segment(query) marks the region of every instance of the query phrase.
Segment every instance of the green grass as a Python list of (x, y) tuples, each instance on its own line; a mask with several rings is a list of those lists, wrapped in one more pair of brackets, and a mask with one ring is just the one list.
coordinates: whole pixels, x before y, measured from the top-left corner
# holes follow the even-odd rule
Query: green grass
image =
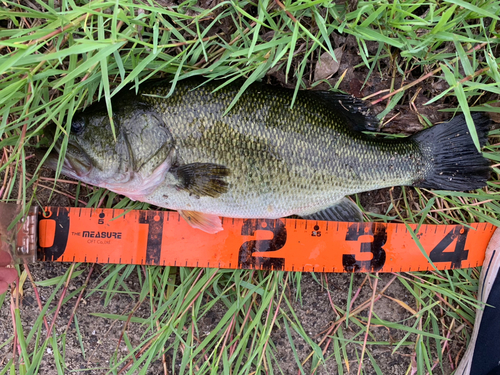
[[(209, 9), (193, 1), (167, 6), (145, 1), (140, 5), (130, 1), (32, 1), (23, 5), (4, 0), (0, 13), (0, 142), (3, 152), (0, 170), (3, 175), (0, 199), (38, 205), (44, 190), (66, 195), (74, 205), (99, 207), (144, 208), (148, 206), (119, 198), (115, 194), (78, 185), (76, 189), (40, 176), (41, 168), (32, 163), (33, 147), (45, 142), (41, 136), (47, 123), (57, 123), (64, 150), (73, 112), (99, 99), (105, 100), (111, 114), (110, 98), (129, 83), (137, 85), (149, 78), (170, 75), (174, 82), (197, 74), (227, 84), (242, 76), (246, 81), (239, 94), (252, 82), (280, 72), (296, 90), (314, 87), (314, 63), (322, 53), (335, 51), (332, 34), (354, 35), (361, 61), (354, 69), (366, 71), (365, 84), (375, 77), (387, 79), (385, 89), (370, 95), (370, 102), (385, 104), (380, 117), (385, 123), (394, 113), (394, 108), (409, 108), (417, 89), (427, 90), (427, 107), (445, 103), (448, 111), (462, 111), (472, 126), (471, 111), (500, 112), (494, 104), (498, 99), (500, 78), (497, 35), (500, 5), (497, 1), (359, 1), (355, 10), (329, 1), (303, 1), (221, 2)], [(337, 363), (339, 372), (384, 373), (374, 351), (387, 347), (394, 353), (409, 348), (406, 374), (412, 373), (410, 358), (417, 364), (417, 373), (447, 374), (450, 366), (442, 364), (451, 358), (449, 338), (466, 343), (468, 330), (455, 328), (473, 323), (478, 270), (400, 274), (383, 279), (385, 283), (399, 284), (412, 301), (404, 303), (402, 296), (390, 297), (409, 314), (403, 321), (389, 321), (376, 315), (373, 306), (386, 297), (374, 274), (366, 277), (363, 301), (357, 294), (357, 278), (351, 277), (345, 305), (331, 300), (335, 321), (321, 334), (304, 330), (305, 321), (299, 315), (303, 274), (293, 273), (105, 265), (96, 281), (71, 289), (73, 280), (98, 272), (93, 267), (76, 263), (61, 277), (32, 281), (33, 288), (51, 289), (31, 327), (23, 323), (23, 308), (15, 313), (16, 334), (0, 345), (0, 350), (16, 354), (0, 373), (31, 374), (48, 371), (42, 364), (54, 363), (54, 373), (67, 373), (65, 342), (73, 337), (87, 357), (79, 314), (73, 315), (65, 331), (50, 329), (61, 306), (72, 310), (79, 294), (87, 299), (99, 294), (107, 307), (121, 294), (131, 299), (134, 305), (125, 313), (97, 313), (96, 317), (139, 327), (141, 342), (133, 342), (124, 327), (119, 344), (127, 350), (110, 351), (109, 362), (97, 372), (118, 374), (147, 373), (148, 364), (163, 359), (168, 373), (219, 374), (282, 373), (272, 333), (282, 329), (295, 362), (295, 371), (311, 374)], [(486, 189), (465, 194), (404, 188), (399, 198), (393, 195), (385, 213), (369, 217), (374, 220), (443, 224), (487, 221), (499, 226), (498, 164)], [(499, 130), (493, 130), (484, 154), (495, 164), (500, 163)], [(201, 320), (214, 310), (221, 313), (215, 329), (205, 334)], [(386, 327), (400, 336), (394, 341), (379, 341), (372, 327)], [(328, 294), (338, 275), (312, 275)], [(344, 72), (340, 71), (327, 83), (333, 87), (341, 87)], [(423, 112), (418, 117), (425, 127), (432, 123)], [(0, 297), (1, 309), (8, 309), (9, 302)], [(138, 288), (129, 287), (129, 279), (138, 280)], [(299, 351), (296, 340), (306, 347)], [(440, 82), (439, 89), (428, 88)], [(319, 303), (330, 304), (327, 297)], [(144, 307), (148, 313), (137, 314)]]

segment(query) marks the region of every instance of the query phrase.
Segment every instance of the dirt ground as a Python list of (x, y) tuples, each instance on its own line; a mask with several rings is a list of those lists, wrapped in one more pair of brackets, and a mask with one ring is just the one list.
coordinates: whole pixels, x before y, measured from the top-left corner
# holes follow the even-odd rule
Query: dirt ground
[[(90, 374), (104, 374), (109, 365), (109, 361), (117, 349), (124, 323), (96, 317), (90, 314), (96, 313), (127, 314), (137, 302), (125, 294), (119, 294), (112, 298), (108, 306), (104, 306), (104, 295), (98, 292), (83, 301), (78, 308), (76, 315), (83, 344), (84, 356), (78, 340), (75, 324), (72, 324), (65, 340), (65, 352), (67, 368), (73, 373)], [(309, 274), (304, 274), (301, 284), (302, 302), (295, 300), (293, 307), (306, 333), (318, 342), (337, 317), (331, 307), (327, 291)], [(393, 353), (393, 347), (377, 345), (368, 348), (385, 375), (404, 375), (412, 359), (413, 347), (404, 345)], [(271, 337), (275, 347), (274, 354), (284, 375), (298, 374), (298, 368), (286, 332), (283, 328), (274, 330)], [(374, 304), (374, 313), (382, 319), (411, 325), (414, 320), (404, 320), (410, 317), (410, 313), (398, 304), (387, 298), (382, 298)], [(331, 297), (335, 304), (342, 309), (346, 308), (348, 290), (351, 276), (343, 274), (327, 274)], [(38, 307), (32, 287), (27, 283), (25, 287), (21, 310), (22, 324), (25, 330), (29, 330), (39, 313)], [(70, 264), (39, 263), (30, 267), (35, 280), (44, 280), (64, 274)], [(372, 327), (370, 341), (397, 342), (403, 338), (403, 332), (381, 327)], [(69, 302), (64, 304), (57, 320), (56, 329), (60, 338), (64, 332), (77, 298), (73, 297)], [(3, 343), (12, 335), (11, 315), (6, 305), (0, 310), (0, 336)], [(208, 333), (215, 327), (225, 312), (225, 307), (216, 304), (211, 312), (203, 317), (203, 326)], [(415, 308), (413, 298), (397, 280), (389, 288), (386, 293), (389, 297), (397, 298)], [(318, 369), (317, 375), (338, 374), (337, 365), (333, 356), (333, 342), (325, 353), (326, 364)], [(137, 323), (131, 323), (126, 331), (133, 348), (142, 341), (143, 327)], [(52, 353), (49, 349), (43, 359), (40, 373), (49, 375), (57, 374)], [(351, 372), (357, 370), (360, 351), (359, 346), (347, 345), (347, 354)], [(293, 341), (301, 361), (310, 354), (310, 347), (296, 334)], [(371, 297), (372, 289), (365, 284), (352, 308)], [(5, 365), (11, 356), (11, 344), (0, 349), (0, 365)], [(147, 373), (152, 375), (164, 373), (161, 359), (157, 359), (149, 368)], [(88, 290), (96, 286), (101, 279), (98, 265), (92, 276)], [(72, 281), (70, 291), (83, 285), (87, 272)], [(51, 293), (52, 287), (39, 287), (41, 301), (45, 302)], [(377, 288), (381, 290), (394, 275), (382, 274)], [(149, 312), (147, 303), (136, 312), (133, 316), (146, 318)], [(132, 291), (139, 291), (137, 278), (132, 277), (127, 280), (128, 286)], [(354, 275), (354, 290), (359, 287), (365, 278), (363, 274)], [(376, 373), (365, 356), (365, 374), (372, 374)], [(122, 339), (117, 351), (125, 354), (128, 350)], [(344, 333), (346, 338), (352, 338), (356, 332), (347, 328)], [(452, 370), (447, 362), (443, 364), (445, 370), (444, 374), (450, 374)], [(167, 366), (171, 368), (171, 353), (167, 351)], [(310, 360), (304, 369), (310, 374)], [(344, 374), (349, 372), (344, 363)], [(410, 336), (407, 341), (411, 341), (415, 338)]]

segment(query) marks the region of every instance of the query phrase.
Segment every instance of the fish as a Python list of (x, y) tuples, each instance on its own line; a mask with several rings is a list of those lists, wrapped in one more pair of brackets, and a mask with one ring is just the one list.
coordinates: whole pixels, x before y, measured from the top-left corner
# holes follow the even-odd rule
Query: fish
[[(192, 79), (178, 81), (170, 97), (171, 82), (162, 79), (142, 83), (138, 90), (122, 90), (112, 98), (113, 133), (106, 105), (100, 101), (74, 114), (61, 173), (85, 183), (105, 188), (134, 200), (177, 211), (192, 226), (209, 233), (216, 233), (223, 230), (220, 217), (274, 219), (295, 215), (310, 220), (363, 221), (362, 211), (347, 195), (394, 186), (413, 186), (422, 188), (467, 191), (484, 187), (490, 175), (490, 163), (475, 146), (463, 115), (456, 116), (449, 122), (435, 125), (408, 137), (388, 139), (362, 131), (375, 129), (379, 122), (362, 100), (343, 94), (327, 91), (299, 90), (291, 107), (295, 91), (258, 82), (250, 85), (231, 108), (227, 110), (241, 88), (242, 82), (234, 82), (221, 87), (221, 82)], [(43, 150), (46, 166), (56, 170), (63, 137), (54, 140), (56, 128), (48, 127), (44, 136), (55, 143), (51, 151)], [(486, 143), (490, 120), (486, 115), (478, 113), (472, 115), (481, 148)]]

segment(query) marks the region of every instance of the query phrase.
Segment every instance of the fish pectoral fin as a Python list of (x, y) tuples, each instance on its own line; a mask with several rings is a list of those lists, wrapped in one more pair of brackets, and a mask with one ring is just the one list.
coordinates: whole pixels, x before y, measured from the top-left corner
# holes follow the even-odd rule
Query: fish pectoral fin
[(189, 224), (194, 228), (196, 228), (211, 234), (213, 234), (223, 230), (220, 217), (216, 215), (208, 214), (192, 211), (178, 210), (179, 213), (186, 221)]
[(230, 170), (226, 166), (210, 163), (192, 163), (179, 166), (180, 167), (171, 168), (170, 172), (177, 178), (178, 182), (176, 187), (199, 197), (206, 196), (215, 198), (228, 191), (228, 184), (224, 179), (230, 174)]
[(325, 209), (309, 214), (297, 214), (304, 219), (311, 220), (337, 221), (348, 222), (363, 222), (362, 212), (358, 206), (352, 201), (346, 197), (344, 197), (333, 205)]

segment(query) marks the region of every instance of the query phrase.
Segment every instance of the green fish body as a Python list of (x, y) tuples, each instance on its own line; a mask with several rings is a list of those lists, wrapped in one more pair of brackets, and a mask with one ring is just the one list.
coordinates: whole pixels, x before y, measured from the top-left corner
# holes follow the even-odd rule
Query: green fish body
[[(106, 188), (136, 200), (179, 211), (192, 225), (212, 233), (221, 230), (219, 216), (241, 218), (276, 218), (297, 215), (308, 218), (333, 218), (321, 214), (333, 207), (346, 208), (350, 203), (343, 198), (347, 195), (392, 186), (407, 185), (454, 190), (470, 190), (484, 186), (489, 172), (488, 163), (474, 146), (463, 117), (457, 117), (449, 123), (435, 126), (411, 137), (390, 140), (363, 134), (356, 130), (372, 120), (358, 100), (330, 92), (299, 91), (292, 109), (293, 90), (261, 84), (252, 84), (228, 112), (224, 113), (240, 89), (239, 84), (227, 85), (214, 92), (220, 83), (187, 80), (178, 82), (172, 95), (167, 97), (170, 87), (165, 81), (143, 84), (138, 92), (122, 91), (112, 99), (116, 142), (113, 137), (106, 108), (103, 103), (97, 103), (74, 116), (62, 173), (88, 183)], [(484, 144), (489, 120), (483, 116), (474, 116), (480, 142)], [(53, 167), (57, 156), (53, 154), (47, 161)], [(333, 214), (334, 219), (343, 217)]]

